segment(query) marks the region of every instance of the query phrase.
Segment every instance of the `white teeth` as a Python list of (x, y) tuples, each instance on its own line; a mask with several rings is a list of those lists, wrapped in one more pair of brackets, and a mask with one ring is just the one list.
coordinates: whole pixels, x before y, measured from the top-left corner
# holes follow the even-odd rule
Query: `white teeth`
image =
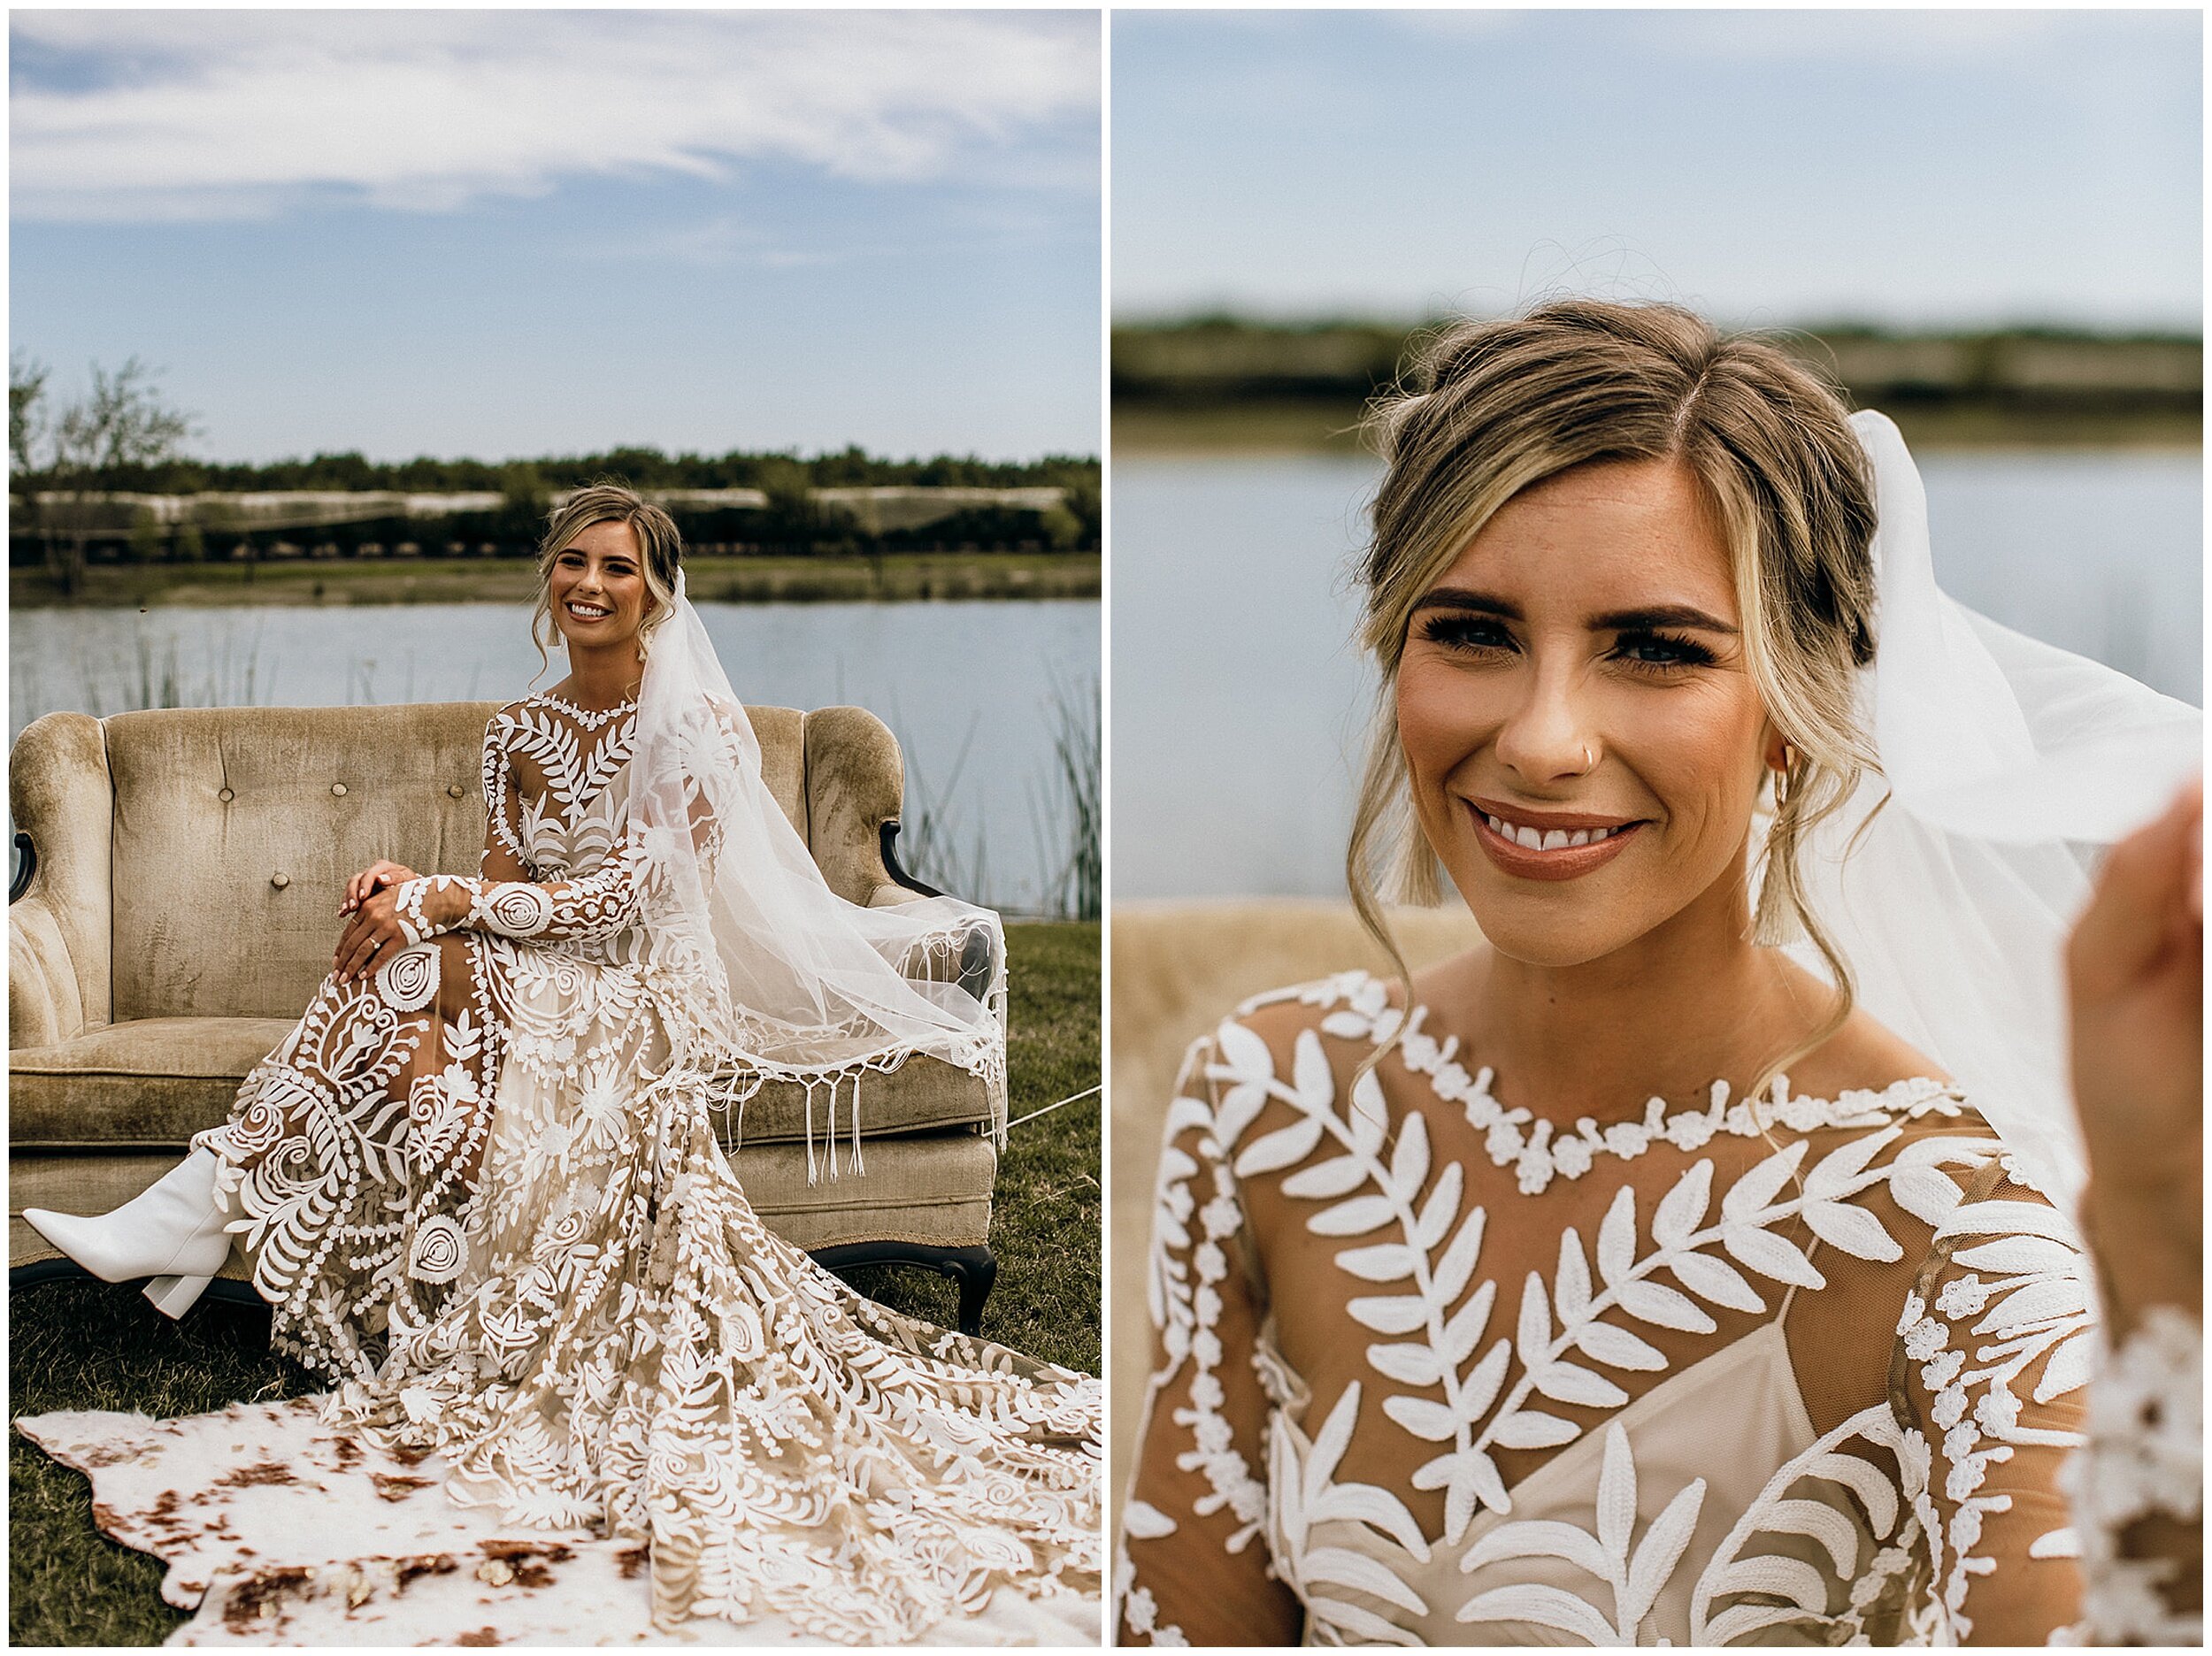
[(1590, 829), (1540, 831), (1532, 827), (1511, 824), (1496, 816), (1485, 812), (1484, 818), (1492, 830), (1502, 838), (1529, 849), (1543, 851), (1578, 847), (1601, 842), (1620, 830), (1609, 827)]

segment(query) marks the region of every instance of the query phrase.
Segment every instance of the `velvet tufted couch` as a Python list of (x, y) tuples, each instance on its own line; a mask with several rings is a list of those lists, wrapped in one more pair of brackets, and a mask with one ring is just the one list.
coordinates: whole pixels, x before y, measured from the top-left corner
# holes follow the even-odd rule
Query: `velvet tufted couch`
[[(474, 872), (483, 840), (481, 736), (495, 702), (325, 709), (240, 709), (47, 715), (24, 730), (11, 754), (10, 794), (20, 860), (9, 908), (11, 1282), (75, 1269), (19, 1216), (25, 1207), (102, 1212), (134, 1195), (176, 1162), (191, 1135), (224, 1119), (244, 1074), (289, 1030), (328, 970), (342, 881), (380, 856), (427, 871)], [(865, 1173), (807, 1184), (803, 1103), (796, 1086), (772, 1085), (749, 1104), (734, 1164), (754, 1207), (772, 1227), (834, 1269), (872, 1261), (920, 1263), (959, 1281), (962, 1325), (973, 1332), (996, 1268), (987, 1245), (996, 1163), (984, 1085), (942, 1062), (918, 1056), (864, 1089)], [(928, 892), (898, 868), (893, 847), (903, 790), (901, 755), (889, 730), (864, 709), (751, 708), (770, 784), (832, 887), (854, 902), (880, 906)], [(234, 1254), (223, 1276), (249, 1296), (243, 1260)]]

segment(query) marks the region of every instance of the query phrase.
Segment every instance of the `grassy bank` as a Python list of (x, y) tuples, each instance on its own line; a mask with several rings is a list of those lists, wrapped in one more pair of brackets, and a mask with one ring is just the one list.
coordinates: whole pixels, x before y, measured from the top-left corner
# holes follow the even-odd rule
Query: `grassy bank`
[[(267, 1313), (207, 1303), (173, 1324), (130, 1287), (65, 1281), (11, 1296), (11, 1407), (18, 1414), (96, 1407), (171, 1415), (217, 1409), (232, 1401), (296, 1395), (316, 1389), (303, 1371), (267, 1352)], [(986, 1336), (1095, 1374), (1100, 1361), (1101, 1112), (1094, 1096), (1017, 1128), (1000, 1169), (992, 1234), (1001, 1274), (983, 1318)], [(157, 1598), (162, 1566), (150, 1557), (108, 1541), (94, 1530), (87, 1482), (17, 1439), (11, 1443), (10, 1631), (12, 1644), (157, 1644), (185, 1618)], [(1100, 1079), (1100, 928), (1095, 924), (1010, 924), (1010, 1089), (1015, 1116), (1095, 1085)], [(911, 1314), (949, 1323), (956, 1306), (951, 1286), (924, 1272), (876, 1268), (853, 1276), (861, 1290)]]
[[(288, 605), (383, 603), (526, 602), (535, 592), (534, 567), (525, 559), (393, 558), (240, 563), (99, 564), (88, 567), (76, 604), (91, 607), (149, 607), (154, 605)], [(698, 601), (738, 602), (902, 602), (922, 600), (1096, 599), (1102, 591), (1099, 554), (977, 551), (792, 557), (695, 557), (686, 562), (691, 594)], [(10, 602), (19, 609), (69, 603), (43, 569), (11, 571)]]
[[(1117, 457), (1243, 457), (1279, 455), (1361, 454), (1358, 429), (1363, 405), (1355, 398), (1327, 400), (1267, 400), (1179, 406), (1140, 403), (1115, 408), (1112, 449)], [(2201, 444), (2201, 421), (2193, 415), (2156, 410), (2094, 413), (2058, 410), (2011, 410), (1985, 407), (1917, 407), (1875, 401), (1868, 404), (1891, 415), (1916, 451), (2141, 448), (2195, 451)]]

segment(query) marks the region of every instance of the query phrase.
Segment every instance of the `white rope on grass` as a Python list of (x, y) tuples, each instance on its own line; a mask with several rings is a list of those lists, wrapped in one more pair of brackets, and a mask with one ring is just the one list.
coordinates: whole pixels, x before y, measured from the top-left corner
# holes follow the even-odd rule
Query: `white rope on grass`
[(1008, 1123), (1008, 1130), (1070, 1104), (1099, 1093), (1102, 1087), (1095, 1084), (1094, 1086), (1026, 1114)]

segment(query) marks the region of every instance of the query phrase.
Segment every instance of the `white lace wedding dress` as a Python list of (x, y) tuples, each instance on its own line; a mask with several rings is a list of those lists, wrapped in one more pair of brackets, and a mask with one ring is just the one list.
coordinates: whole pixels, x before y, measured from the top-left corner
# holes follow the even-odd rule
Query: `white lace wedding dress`
[(779, 1616), (812, 1637), (854, 1642), (903, 1641), (1003, 1590), (1021, 1596), (1099, 1590), (1098, 1385), (1094, 1379), (897, 1315), (855, 1294), (761, 1224), (721, 1152), (703, 1088), (667, 1083), (670, 1028), (697, 1025), (698, 977), (653, 961), (640, 931), (641, 852), (626, 809), (634, 707), (592, 712), (541, 694), (501, 711), (486, 733), (485, 780), (490, 816), (480, 881), (457, 882), (472, 921), (403, 951), (351, 985), (327, 981), (294, 1033), (249, 1077), (229, 1123), (204, 1135), (281, 1348), (334, 1384), (330, 1416), (379, 1447), (442, 1455), (452, 1500), (496, 1508), (510, 1520), (649, 1543), (655, 1622)]
[[(1148, 1288), (1159, 1342), (1118, 1582), (1123, 1639), (1157, 1644), (2041, 1644), (2052, 1636), (2168, 1641), (2198, 1628), (2162, 1603), (2153, 1568), (2115, 1560), (2119, 1528), (2150, 1511), (2195, 1516), (2200, 1459), (2200, 1341), (2185, 1318), (2156, 1326), (2085, 1395), (2095, 1364), (2094, 1292), (2076, 1238), (1964, 1099), (1928, 1078), (1838, 1097), (1658, 1102), (1624, 1123), (1555, 1124), (1413, 1012), (1404, 1018), (1385, 983), (1356, 973), (1256, 999), (1194, 1048), (1168, 1120)], [(2088, 1432), (2099, 1448), (2070, 1512), (2062, 1470)], [(1365, 1077), (1358, 1065), (1404, 1023), (1404, 1039)]]

